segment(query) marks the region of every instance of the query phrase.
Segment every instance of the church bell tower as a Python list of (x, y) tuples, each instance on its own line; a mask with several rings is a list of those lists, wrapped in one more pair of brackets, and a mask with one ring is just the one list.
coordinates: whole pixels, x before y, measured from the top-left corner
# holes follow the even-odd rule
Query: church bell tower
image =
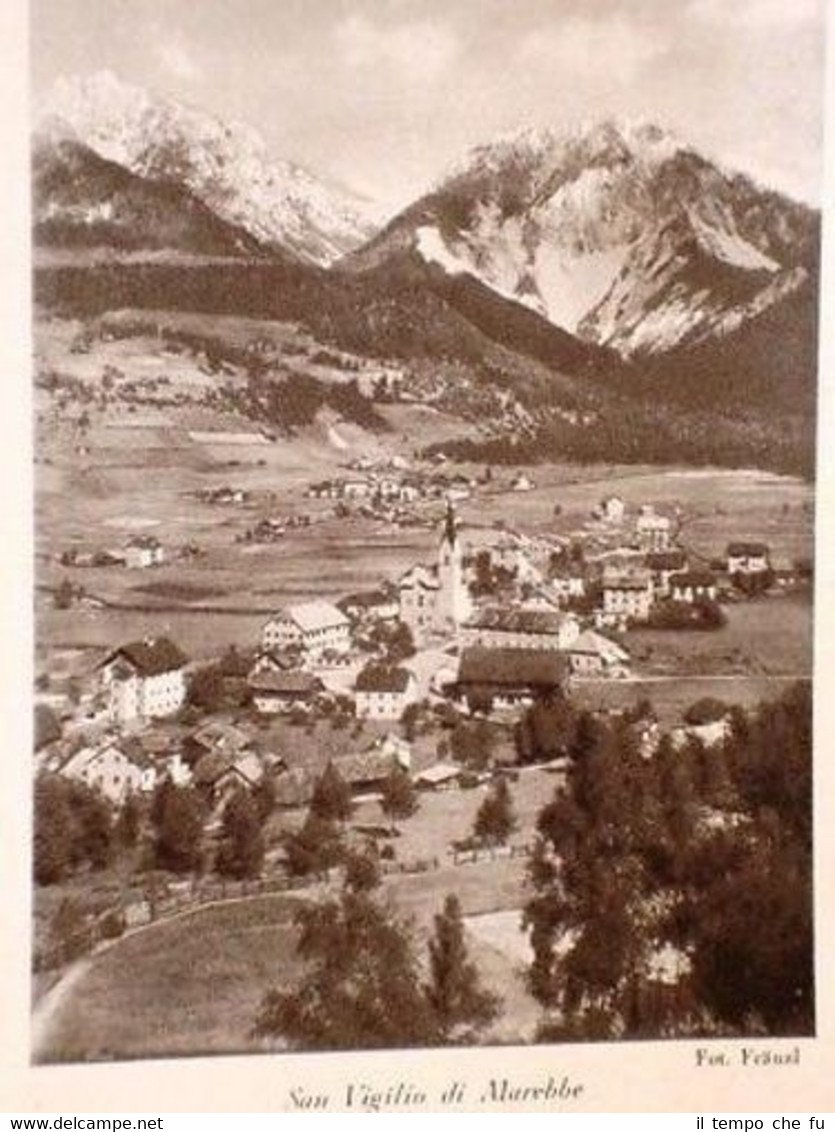
[(463, 549), (457, 526), (456, 518), (452, 502), (448, 500), (447, 507), (438, 550), (438, 576), (439, 586), (437, 606), (437, 623), (436, 627), (439, 632), (457, 632), (459, 627), (469, 616), (472, 611), (472, 606), (468, 589), (464, 578), (463, 557)]

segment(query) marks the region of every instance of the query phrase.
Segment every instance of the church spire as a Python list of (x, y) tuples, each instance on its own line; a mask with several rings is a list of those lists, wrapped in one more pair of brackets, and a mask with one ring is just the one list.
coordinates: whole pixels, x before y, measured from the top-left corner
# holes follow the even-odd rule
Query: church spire
[(455, 544), (457, 533), (456, 521), (454, 507), (452, 501), (448, 497), (443, 533), (443, 540), (447, 542), (451, 545)]

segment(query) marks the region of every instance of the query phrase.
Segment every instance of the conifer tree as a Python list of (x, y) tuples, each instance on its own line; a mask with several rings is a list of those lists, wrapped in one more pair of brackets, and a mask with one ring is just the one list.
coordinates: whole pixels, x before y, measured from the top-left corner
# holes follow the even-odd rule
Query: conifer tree
[(435, 933), (429, 944), (431, 981), (426, 988), (426, 996), (436, 1016), (441, 1034), (447, 1040), (467, 1027), (473, 1030), (483, 1027), (495, 1018), (499, 1009), (499, 999), (481, 987), (477, 968), (469, 957), (464, 936), (464, 926), (459, 899), (451, 894), (446, 897), (443, 911), (435, 916)]
[(316, 784), (311, 803), (311, 812), (318, 817), (328, 820), (346, 821), (352, 813), (353, 805), (350, 788), (333, 763), (329, 762), (323, 774)]
[(481, 805), (477, 813), (474, 826), (474, 834), (480, 841), (492, 845), (505, 844), (516, 825), (509, 788), (505, 778), (499, 778)]

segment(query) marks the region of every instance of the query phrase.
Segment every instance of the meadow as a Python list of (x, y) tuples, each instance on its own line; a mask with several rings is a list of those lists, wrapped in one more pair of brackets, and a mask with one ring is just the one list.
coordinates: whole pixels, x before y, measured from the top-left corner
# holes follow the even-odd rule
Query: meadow
[(257, 1051), (263, 1045), (250, 1034), (261, 997), (270, 986), (294, 979), (299, 969), (292, 946), (295, 930), (291, 921), (299, 902), (287, 896), (253, 898), (197, 910), (138, 931), (94, 957), (75, 987), (58, 1006), (38, 1054), (40, 1062), (88, 1061)]

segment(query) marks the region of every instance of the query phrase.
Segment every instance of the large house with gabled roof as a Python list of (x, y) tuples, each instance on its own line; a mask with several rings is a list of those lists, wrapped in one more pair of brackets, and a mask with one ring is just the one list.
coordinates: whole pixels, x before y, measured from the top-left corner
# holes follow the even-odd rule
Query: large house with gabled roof
[(86, 746), (71, 754), (59, 767), (59, 773), (63, 776), (82, 783), (99, 792), (115, 805), (121, 805), (130, 794), (150, 793), (155, 786), (157, 774), (154, 762), (136, 746), (109, 740), (97, 746)]
[(404, 667), (375, 663), (370, 663), (358, 674), (355, 685), (356, 717), (383, 720), (399, 720), (410, 703), (414, 703), (417, 698), (417, 685), (414, 675)]
[(345, 654), (350, 650), (350, 623), (348, 618), (335, 604), (318, 599), (286, 607), (273, 615), (262, 630), (262, 647), (267, 650), (298, 648), (307, 659), (316, 660), (328, 653)]
[(449, 691), (461, 708), (488, 712), (530, 706), (535, 700), (558, 693), (565, 685), (568, 673), (566, 660), (562, 654), (551, 651), (527, 649), (499, 649), (477, 646), (463, 649), (456, 680)]
[(98, 668), (101, 685), (107, 696), (109, 714), (114, 723), (125, 724), (136, 720), (174, 715), (184, 705), (186, 697), (185, 670), (188, 659), (178, 646), (165, 636), (135, 641), (120, 647), (108, 655)]

